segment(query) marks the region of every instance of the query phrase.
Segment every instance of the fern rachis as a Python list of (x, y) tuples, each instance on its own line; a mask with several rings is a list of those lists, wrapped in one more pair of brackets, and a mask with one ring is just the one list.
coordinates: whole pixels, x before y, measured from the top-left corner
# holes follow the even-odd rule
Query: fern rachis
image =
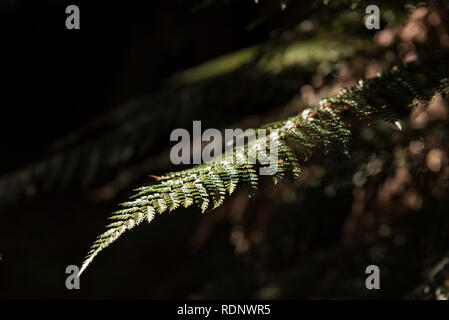
[[(328, 152), (332, 147), (338, 147), (344, 154), (349, 154), (348, 144), (350, 140), (351, 131), (347, 115), (352, 113), (356, 118), (370, 121), (385, 120), (398, 128), (399, 114), (422, 101), (429, 101), (437, 89), (444, 94), (448, 92), (448, 68), (445, 63), (449, 56), (445, 53), (386, 72), (373, 79), (360, 80), (357, 86), (343, 89), (338, 95), (322, 100), (318, 105), (310, 107), (299, 114), (282, 121), (271, 123), (261, 127), (269, 131), (275, 129), (280, 133), (277, 141), (278, 153), (278, 172), (272, 177), (275, 183), (287, 178), (295, 179), (301, 173), (296, 155), (287, 143), (291, 142), (298, 146), (306, 160), (318, 149)], [(151, 222), (157, 214), (195, 205), (203, 212), (220, 206), (227, 197), (233, 193), (238, 186), (245, 186), (251, 196), (257, 188), (258, 180), (257, 166), (265, 166), (259, 162), (255, 166), (244, 160), (249, 158), (247, 153), (269, 145), (270, 134), (266, 138), (256, 140), (250, 147), (238, 148), (229, 151), (235, 153), (235, 161), (227, 161), (227, 154), (216, 158), (209, 163), (198, 165), (190, 169), (165, 174), (154, 184), (137, 189), (129, 202), (122, 203), (122, 209), (114, 213), (110, 218), (113, 222), (107, 226), (107, 231), (100, 235), (93, 244), (83, 264), (79, 274), (91, 263), (98, 253), (115, 241), (125, 232), (145, 221)]]

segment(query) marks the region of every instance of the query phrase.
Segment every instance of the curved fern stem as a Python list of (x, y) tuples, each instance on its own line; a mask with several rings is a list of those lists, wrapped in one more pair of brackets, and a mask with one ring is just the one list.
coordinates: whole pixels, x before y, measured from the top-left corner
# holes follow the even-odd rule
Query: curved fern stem
[[(114, 213), (110, 218), (113, 222), (107, 226), (107, 231), (98, 237), (90, 249), (79, 273), (80, 275), (99, 253), (117, 239), (125, 232), (133, 228), (145, 220), (152, 221), (156, 215), (183, 207), (196, 206), (203, 212), (217, 207), (240, 186), (246, 187), (251, 197), (258, 185), (258, 168), (267, 166), (257, 151), (273, 145), (277, 148), (277, 158), (270, 157), (271, 151), (265, 156), (271, 161), (277, 161), (277, 172), (272, 176), (275, 183), (287, 178), (294, 179), (301, 173), (296, 155), (287, 143), (288, 140), (298, 146), (306, 160), (318, 149), (328, 152), (332, 148), (336, 147), (345, 154), (349, 155), (348, 145), (350, 140), (351, 130), (347, 118), (348, 113), (355, 115), (359, 119), (371, 121), (380, 120), (387, 121), (400, 130), (399, 114), (423, 101), (429, 101), (437, 89), (444, 94), (448, 94), (449, 55), (444, 53), (425, 60), (394, 68), (371, 79), (360, 80), (357, 86), (344, 89), (336, 96), (321, 100), (319, 104), (306, 109), (299, 114), (282, 121), (270, 123), (262, 127), (270, 132), (277, 131), (278, 135), (269, 134), (265, 137), (249, 142), (242, 147), (237, 147), (205, 164), (198, 165), (190, 169), (165, 174), (154, 184), (137, 189), (129, 202), (121, 204), (122, 209)], [(252, 158), (257, 160), (255, 165), (247, 160)]]

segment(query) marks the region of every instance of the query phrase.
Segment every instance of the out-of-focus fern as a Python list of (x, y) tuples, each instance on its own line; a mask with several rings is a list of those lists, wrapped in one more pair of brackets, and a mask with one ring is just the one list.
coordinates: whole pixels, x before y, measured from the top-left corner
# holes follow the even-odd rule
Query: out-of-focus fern
[[(199, 117), (217, 127), (228, 125), (234, 120), (231, 115), (237, 111), (243, 117), (264, 111), (273, 104), (280, 104), (288, 102), (296, 92), (296, 88), (310, 81), (311, 73), (296, 65), (297, 69), (283, 73), (274, 73), (255, 66), (242, 66), (233, 72), (186, 83), (169, 85), (160, 92), (133, 100), (108, 112), (85, 126), (78, 131), (58, 141), (57, 151), (42, 159), (17, 170), (0, 175), (0, 208), (52, 192), (83, 190), (110, 180), (120, 168), (134, 164), (161, 151), (159, 141), (170, 134), (170, 126), (187, 127), (191, 125), (191, 121)], [(204, 115), (205, 106), (217, 105), (217, 113), (210, 115)], [(248, 88), (260, 88), (253, 92)], [(244, 101), (244, 107), (236, 103)], [(265, 90), (263, 96), (257, 91)], [(235, 90), (234, 86), (240, 87), (242, 90)]]
[[(107, 226), (107, 231), (98, 237), (91, 247), (80, 271), (80, 275), (92, 261), (98, 253), (120, 237), (124, 233), (146, 220), (150, 222), (158, 215), (182, 207), (188, 207), (195, 204), (202, 212), (218, 207), (238, 186), (247, 187), (250, 196), (255, 192), (258, 182), (258, 167), (266, 166), (260, 157), (258, 151), (274, 144), (278, 151), (277, 158), (277, 171), (273, 178), (275, 183), (287, 178), (295, 179), (301, 173), (296, 155), (287, 142), (297, 145), (306, 160), (318, 149), (328, 152), (334, 146), (349, 155), (348, 145), (351, 133), (350, 126), (351, 115), (361, 120), (370, 121), (383, 120), (400, 129), (400, 114), (423, 101), (429, 101), (437, 90), (443, 93), (448, 93), (448, 83), (449, 67), (447, 63), (449, 55), (445, 53), (425, 60), (394, 68), (372, 79), (360, 80), (357, 86), (344, 89), (336, 96), (322, 100), (318, 105), (310, 107), (299, 114), (282, 121), (271, 123), (262, 127), (272, 134), (249, 142), (242, 147), (238, 147), (211, 161), (183, 171), (169, 173), (158, 178), (157, 183), (139, 188), (129, 202), (122, 203), (122, 209), (114, 213), (110, 218), (113, 222)], [(247, 161), (252, 158), (258, 159), (256, 166)], [(266, 156), (272, 160), (270, 152)], [(233, 161), (229, 161), (231, 152)]]

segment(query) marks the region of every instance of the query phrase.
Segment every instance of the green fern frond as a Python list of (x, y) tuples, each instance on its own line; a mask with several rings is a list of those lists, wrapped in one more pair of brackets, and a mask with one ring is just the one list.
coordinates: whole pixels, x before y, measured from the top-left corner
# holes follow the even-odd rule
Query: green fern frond
[[(338, 95), (322, 100), (318, 105), (310, 107), (297, 115), (282, 121), (273, 122), (262, 127), (268, 131), (268, 135), (235, 148), (214, 159), (209, 163), (205, 163), (186, 170), (168, 173), (162, 176), (157, 183), (136, 189), (131, 201), (122, 204), (123, 209), (114, 213), (110, 218), (115, 221), (107, 226), (107, 231), (98, 237), (92, 246), (80, 270), (80, 275), (93, 260), (97, 254), (121, 236), (124, 232), (133, 228), (145, 220), (152, 221), (156, 215), (175, 210), (181, 206), (186, 207), (196, 205), (203, 213), (221, 205), (227, 197), (233, 193), (239, 185), (246, 187), (250, 196), (256, 193), (259, 177), (257, 169), (277, 164), (277, 171), (273, 176), (273, 181), (277, 183), (287, 178), (296, 179), (301, 172), (296, 155), (286, 142), (294, 143), (301, 150), (305, 159), (309, 159), (314, 152), (321, 150), (325, 153), (336, 147), (348, 155), (351, 132), (347, 114), (353, 114), (357, 118), (371, 121), (382, 120), (393, 124), (399, 121), (399, 111), (407, 110), (418, 101), (429, 101), (437, 90), (447, 94), (449, 68), (446, 62), (449, 58), (448, 54), (441, 54), (430, 59), (395, 68), (372, 79), (360, 80), (357, 86), (343, 89)], [(276, 158), (270, 149), (267, 154), (261, 156), (257, 151), (273, 145), (277, 148)], [(257, 159), (257, 163), (248, 163), (251, 158)]]

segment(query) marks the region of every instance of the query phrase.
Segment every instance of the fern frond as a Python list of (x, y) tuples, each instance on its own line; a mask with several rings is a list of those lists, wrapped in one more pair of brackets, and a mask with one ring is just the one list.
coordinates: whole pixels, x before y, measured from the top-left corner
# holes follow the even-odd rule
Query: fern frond
[[(394, 68), (372, 79), (360, 80), (357, 86), (344, 89), (336, 96), (323, 100), (317, 105), (306, 109), (297, 115), (282, 121), (273, 122), (262, 127), (270, 132), (267, 136), (248, 142), (243, 146), (237, 147), (214, 159), (209, 163), (205, 163), (186, 170), (168, 173), (160, 178), (158, 183), (137, 189), (132, 201), (122, 204), (123, 209), (113, 214), (111, 218), (117, 221), (107, 226), (108, 230), (96, 239), (83, 264), (80, 274), (84, 271), (98, 253), (120, 237), (124, 232), (133, 228), (145, 220), (152, 221), (156, 214), (160, 214), (177, 209), (180, 205), (187, 207), (195, 205), (203, 212), (220, 206), (228, 195), (232, 194), (239, 185), (246, 187), (250, 196), (254, 194), (257, 189), (259, 175), (256, 169), (266, 167), (277, 162), (277, 172), (272, 176), (275, 184), (288, 177), (294, 179), (300, 174), (298, 160), (292, 149), (288, 146), (287, 141), (297, 145), (307, 159), (317, 150), (321, 150), (325, 153), (336, 147), (349, 155), (349, 143), (351, 134), (350, 125), (347, 119), (348, 112), (358, 118), (370, 121), (380, 120), (395, 123), (399, 120), (398, 114), (407, 110), (418, 101), (429, 101), (437, 90), (447, 93), (449, 68), (447, 64), (449, 55), (445, 53), (425, 60)], [(274, 144), (277, 149), (276, 158), (271, 151), (261, 158), (256, 152)], [(249, 163), (250, 158), (258, 159), (257, 164)], [(280, 134), (273, 136), (274, 131)]]

